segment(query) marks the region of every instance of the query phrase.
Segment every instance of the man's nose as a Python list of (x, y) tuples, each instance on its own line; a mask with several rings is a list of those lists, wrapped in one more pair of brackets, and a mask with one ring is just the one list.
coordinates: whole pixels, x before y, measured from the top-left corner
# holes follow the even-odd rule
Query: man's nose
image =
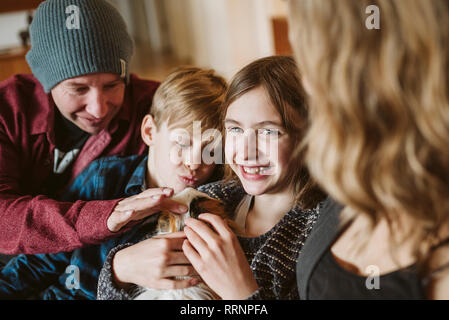
[(108, 106), (107, 101), (103, 93), (93, 91), (95, 92), (92, 92), (87, 105), (86, 107), (86, 111), (91, 115), (97, 119), (99, 119), (103, 118), (108, 114), (109, 110), (110, 107)]

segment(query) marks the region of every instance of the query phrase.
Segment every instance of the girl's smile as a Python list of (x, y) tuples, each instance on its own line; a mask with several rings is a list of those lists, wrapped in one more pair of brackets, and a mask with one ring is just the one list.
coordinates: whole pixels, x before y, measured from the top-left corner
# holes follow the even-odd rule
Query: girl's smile
[(248, 180), (258, 180), (265, 179), (270, 175), (271, 175), (273, 171), (271, 166), (253, 166), (251, 167), (247, 166), (239, 165), (243, 178), (244, 178)]

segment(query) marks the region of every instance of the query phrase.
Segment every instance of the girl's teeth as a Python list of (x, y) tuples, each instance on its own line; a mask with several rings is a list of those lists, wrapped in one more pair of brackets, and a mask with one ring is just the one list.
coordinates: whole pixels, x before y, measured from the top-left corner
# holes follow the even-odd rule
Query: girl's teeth
[(251, 168), (245, 167), (243, 168), (246, 173), (254, 174), (258, 174), (260, 173), (262, 174), (266, 172), (271, 167), (253, 167)]

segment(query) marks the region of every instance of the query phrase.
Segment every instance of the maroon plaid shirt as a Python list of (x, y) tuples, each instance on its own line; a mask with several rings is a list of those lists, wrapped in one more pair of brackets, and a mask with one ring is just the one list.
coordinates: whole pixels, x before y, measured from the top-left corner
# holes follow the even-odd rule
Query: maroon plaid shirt
[[(54, 130), (54, 103), (50, 95), (46, 94), (36, 78), (31, 75), (17, 75), (0, 83), (0, 253), (9, 254), (24, 253), (28, 254), (70, 251), (83, 245), (98, 243), (112, 235), (106, 224), (107, 219), (119, 200), (105, 201), (78, 201), (74, 203), (59, 202), (49, 198), (46, 194), (44, 183), (52, 173), (53, 163), (53, 152), (55, 147)], [(132, 74), (127, 88), (123, 107), (107, 129), (88, 139), (73, 166), (70, 180), (74, 179), (89, 163), (100, 157), (115, 155), (124, 156), (145, 153), (146, 147), (140, 136), (141, 121), (149, 110), (154, 93), (158, 86), (157, 82), (142, 80)]]

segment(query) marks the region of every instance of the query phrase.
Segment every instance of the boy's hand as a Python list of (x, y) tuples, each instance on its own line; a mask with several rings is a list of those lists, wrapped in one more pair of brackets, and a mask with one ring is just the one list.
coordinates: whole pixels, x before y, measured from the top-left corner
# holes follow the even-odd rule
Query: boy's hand
[(189, 209), (185, 206), (175, 201), (167, 198), (172, 196), (174, 190), (170, 188), (151, 188), (137, 195), (125, 199), (119, 202), (107, 220), (107, 227), (112, 232), (117, 232), (125, 225), (132, 221), (140, 220), (148, 216), (165, 209), (175, 213), (183, 214)]
[(198, 279), (194, 278), (190, 279), (174, 280), (173, 277), (178, 276), (188, 276), (197, 275), (182, 251), (182, 244), (186, 238), (184, 232), (175, 232), (148, 239), (126, 248), (116, 253), (113, 259), (112, 265), (112, 269), (115, 280), (118, 285), (123, 287), (131, 283), (146, 287), (158, 289), (180, 289), (189, 287), (198, 283)]

